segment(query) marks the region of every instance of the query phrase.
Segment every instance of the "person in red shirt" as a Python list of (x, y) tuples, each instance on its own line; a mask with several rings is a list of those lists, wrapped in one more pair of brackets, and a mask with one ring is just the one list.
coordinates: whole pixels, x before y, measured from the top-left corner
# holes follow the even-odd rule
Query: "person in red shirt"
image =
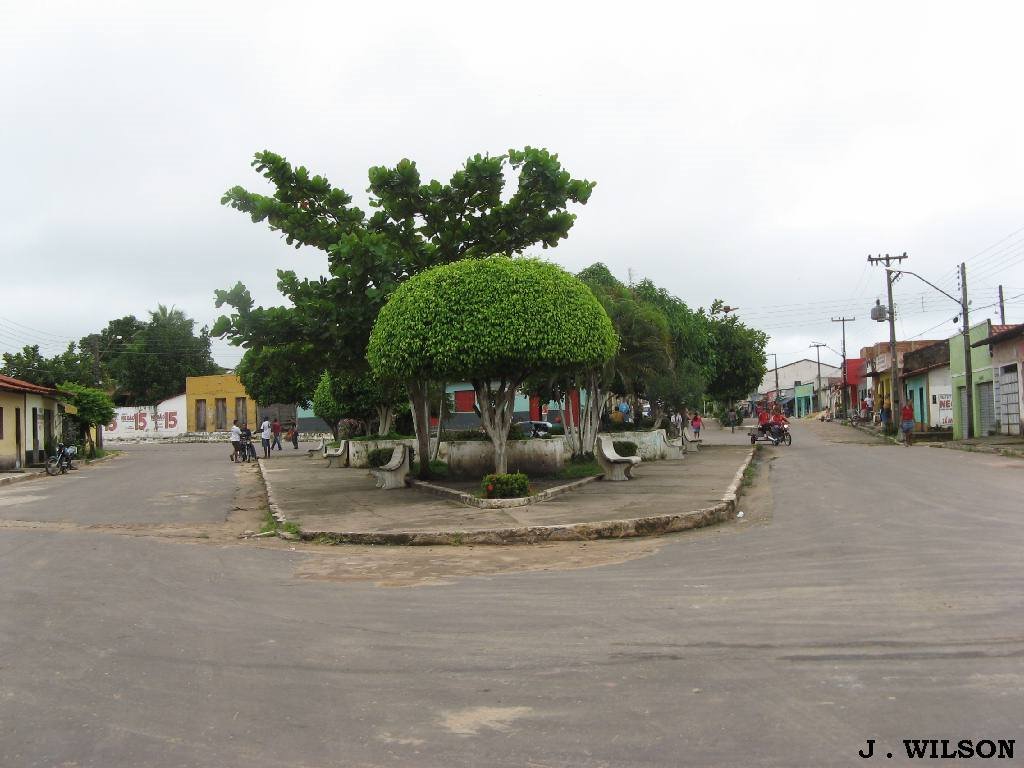
[(912, 438), (915, 425), (915, 419), (913, 406), (908, 401), (904, 401), (903, 405), (900, 412), (901, 416), (901, 427), (904, 437), (904, 444), (909, 448), (912, 444)]
[(758, 413), (758, 427), (761, 433), (765, 433), (770, 422), (771, 416), (766, 408), (759, 408)]

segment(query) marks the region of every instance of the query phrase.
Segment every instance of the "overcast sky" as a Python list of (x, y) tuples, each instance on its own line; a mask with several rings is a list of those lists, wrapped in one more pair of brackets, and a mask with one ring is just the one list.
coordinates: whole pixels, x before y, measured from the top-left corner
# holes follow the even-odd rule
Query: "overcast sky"
[[(780, 363), (813, 355), (812, 340), (840, 349), (840, 328), (830, 317), (848, 315), (848, 352), (887, 337), (886, 327), (868, 320), (869, 307), (885, 294), (883, 269), (865, 265), (868, 253), (908, 252), (906, 266), (956, 294), (955, 265), (966, 259), (975, 319), (993, 316), (997, 284), (1005, 284), (1007, 321), (1024, 322), (1024, 99), (1020, 99), (1024, 5), (1016, 2), (974, 4), (934, 2), (613, 4), (576, 3), (264, 3), (2, 2), (0, 132), (5, 160), (0, 195), (0, 352), (37, 342), (49, 353), (127, 313), (142, 317), (158, 303), (177, 306), (205, 325), (217, 318), (212, 292), (242, 279), (262, 305), (280, 303), (274, 269), (284, 266), (313, 277), (326, 269), (322, 252), (290, 249), (269, 229), (218, 203), (230, 185), (264, 188), (249, 164), (255, 150), (269, 149), (326, 176), (364, 203), (368, 167), (413, 158), (426, 178), (446, 179), (468, 155), (531, 145), (556, 151), (572, 174), (598, 182), (566, 242), (541, 254), (573, 271), (602, 260), (619, 276), (649, 277), (695, 307), (722, 297), (747, 322), (768, 332)], [(955, 331), (955, 304), (907, 276), (898, 285), (898, 337), (945, 338)], [(240, 352), (218, 341), (216, 358), (234, 366)]]

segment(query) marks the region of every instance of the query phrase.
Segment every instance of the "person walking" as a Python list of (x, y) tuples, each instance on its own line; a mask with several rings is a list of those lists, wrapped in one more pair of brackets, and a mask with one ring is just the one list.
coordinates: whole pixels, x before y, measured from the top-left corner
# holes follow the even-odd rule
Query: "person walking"
[(678, 411), (672, 415), (672, 424), (679, 436), (681, 437), (683, 432), (684, 424), (684, 420), (682, 414)]
[(270, 458), (270, 451), (271, 441), (273, 434), (271, 424), (269, 420), (265, 415), (260, 427), (261, 433), (261, 439), (264, 457), (265, 458)]
[(735, 408), (731, 406), (727, 412), (727, 419), (730, 425), (732, 433), (735, 433), (735, 428), (737, 420), (737, 412)]
[(888, 434), (888, 429), (892, 414), (892, 409), (889, 401), (883, 401), (880, 410), (880, 418), (883, 434)]
[(289, 432), (289, 438), (295, 450), (298, 450), (299, 433), (297, 425), (297, 422), (293, 422), (293, 423)]
[(703, 425), (703, 421), (699, 413), (700, 412), (695, 412), (690, 424), (695, 441), (700, 438), (700, 432)]
[(901, 428), (904, 438), (904, 444), (908, 447), (912, 446), (913, 437), (913, 433), (915, 425), (914, 409), (910, 402), (905, 401), (901, 409)]
[(241, 439), (241, 432), (238, 421), (234, 419), (230, 434), (230, 440), (233, 446), (233, 452), (230, 459), (233, 463), (241, 460), (239, 455), (242, 449)]
[(271, 425), (271, 429), (273, 437), (272, 438), (271, 451), (276, 446), (277, 450), (282, 451), (281, 438), (282, 426), (278, 419), (276, 416)]

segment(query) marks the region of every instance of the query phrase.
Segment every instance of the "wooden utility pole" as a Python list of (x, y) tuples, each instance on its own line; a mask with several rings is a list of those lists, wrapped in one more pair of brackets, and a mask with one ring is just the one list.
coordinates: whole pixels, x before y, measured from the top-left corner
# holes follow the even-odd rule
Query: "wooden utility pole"
[(1003, 287), (1002, 285), (998, 285), (998, 302), (1000, 317), (1000, 324), (1005, 324), (1005, 309)]
[[(891, 357), (890, 366), (891, 379), (890, 388), (890, 403), (891, 415), (896, 413), (898, 401), (896, 399), (899, 386), (898, 381), (898, 362), (896, 346), (894, 306), (892, 287), (895, 277), (894, 270), (889, 269), (892, 262), (901, 262), (909, 257), (905, 252), (898, 256), (885, 255), (876, 257), (868, 256), (868, 262), (873, 263), (885, 262), (886, 270), (888, 305), (888, 316), (890, 332), (890, 353)], [(883, 402), (879, 407), (885, 407)]]
[(973, 382), (972, 359), (970, 337), (969, 312), (966, 271), (965, 262), (960, 264), (962, 334), (964, 353), (966, 396), (966, 416), (965, 420), (966, 428), (964, 437), (968, 439), (974, 437), (973, 396)]
[(838, 318), (831, 318), (831, 322), (838, 322), (842, 323), (842, 344), (841, 348), (842, 356), (842, 382), (843, 386), (842, 399), (843, 415), (844, 419), (848, 413), (850, 405), (849, 401), (847, 367), (845, 323), (855, 321), (856, 317), (846, 318), (845, 316)]

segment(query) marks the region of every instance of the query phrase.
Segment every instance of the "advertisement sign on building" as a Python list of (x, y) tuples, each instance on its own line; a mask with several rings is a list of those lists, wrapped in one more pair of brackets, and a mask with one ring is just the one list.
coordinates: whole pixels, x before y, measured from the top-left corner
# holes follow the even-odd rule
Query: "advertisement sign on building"
[(123, 438), (164, 437), (180, 435), (186, 433), (186, 420), (185, 416), (186, 398), (183, 394), (152, 406), (142, 406), (120, 407), (115, 409), (115, 416), (112, 422), (104, 427), (104, 436), (111, 439)]
[(953, 426), (953, 401), (951, 392), (941, 392), (936, 394), (937, 403), (939, 411), (939, 426), (944, 428)]

